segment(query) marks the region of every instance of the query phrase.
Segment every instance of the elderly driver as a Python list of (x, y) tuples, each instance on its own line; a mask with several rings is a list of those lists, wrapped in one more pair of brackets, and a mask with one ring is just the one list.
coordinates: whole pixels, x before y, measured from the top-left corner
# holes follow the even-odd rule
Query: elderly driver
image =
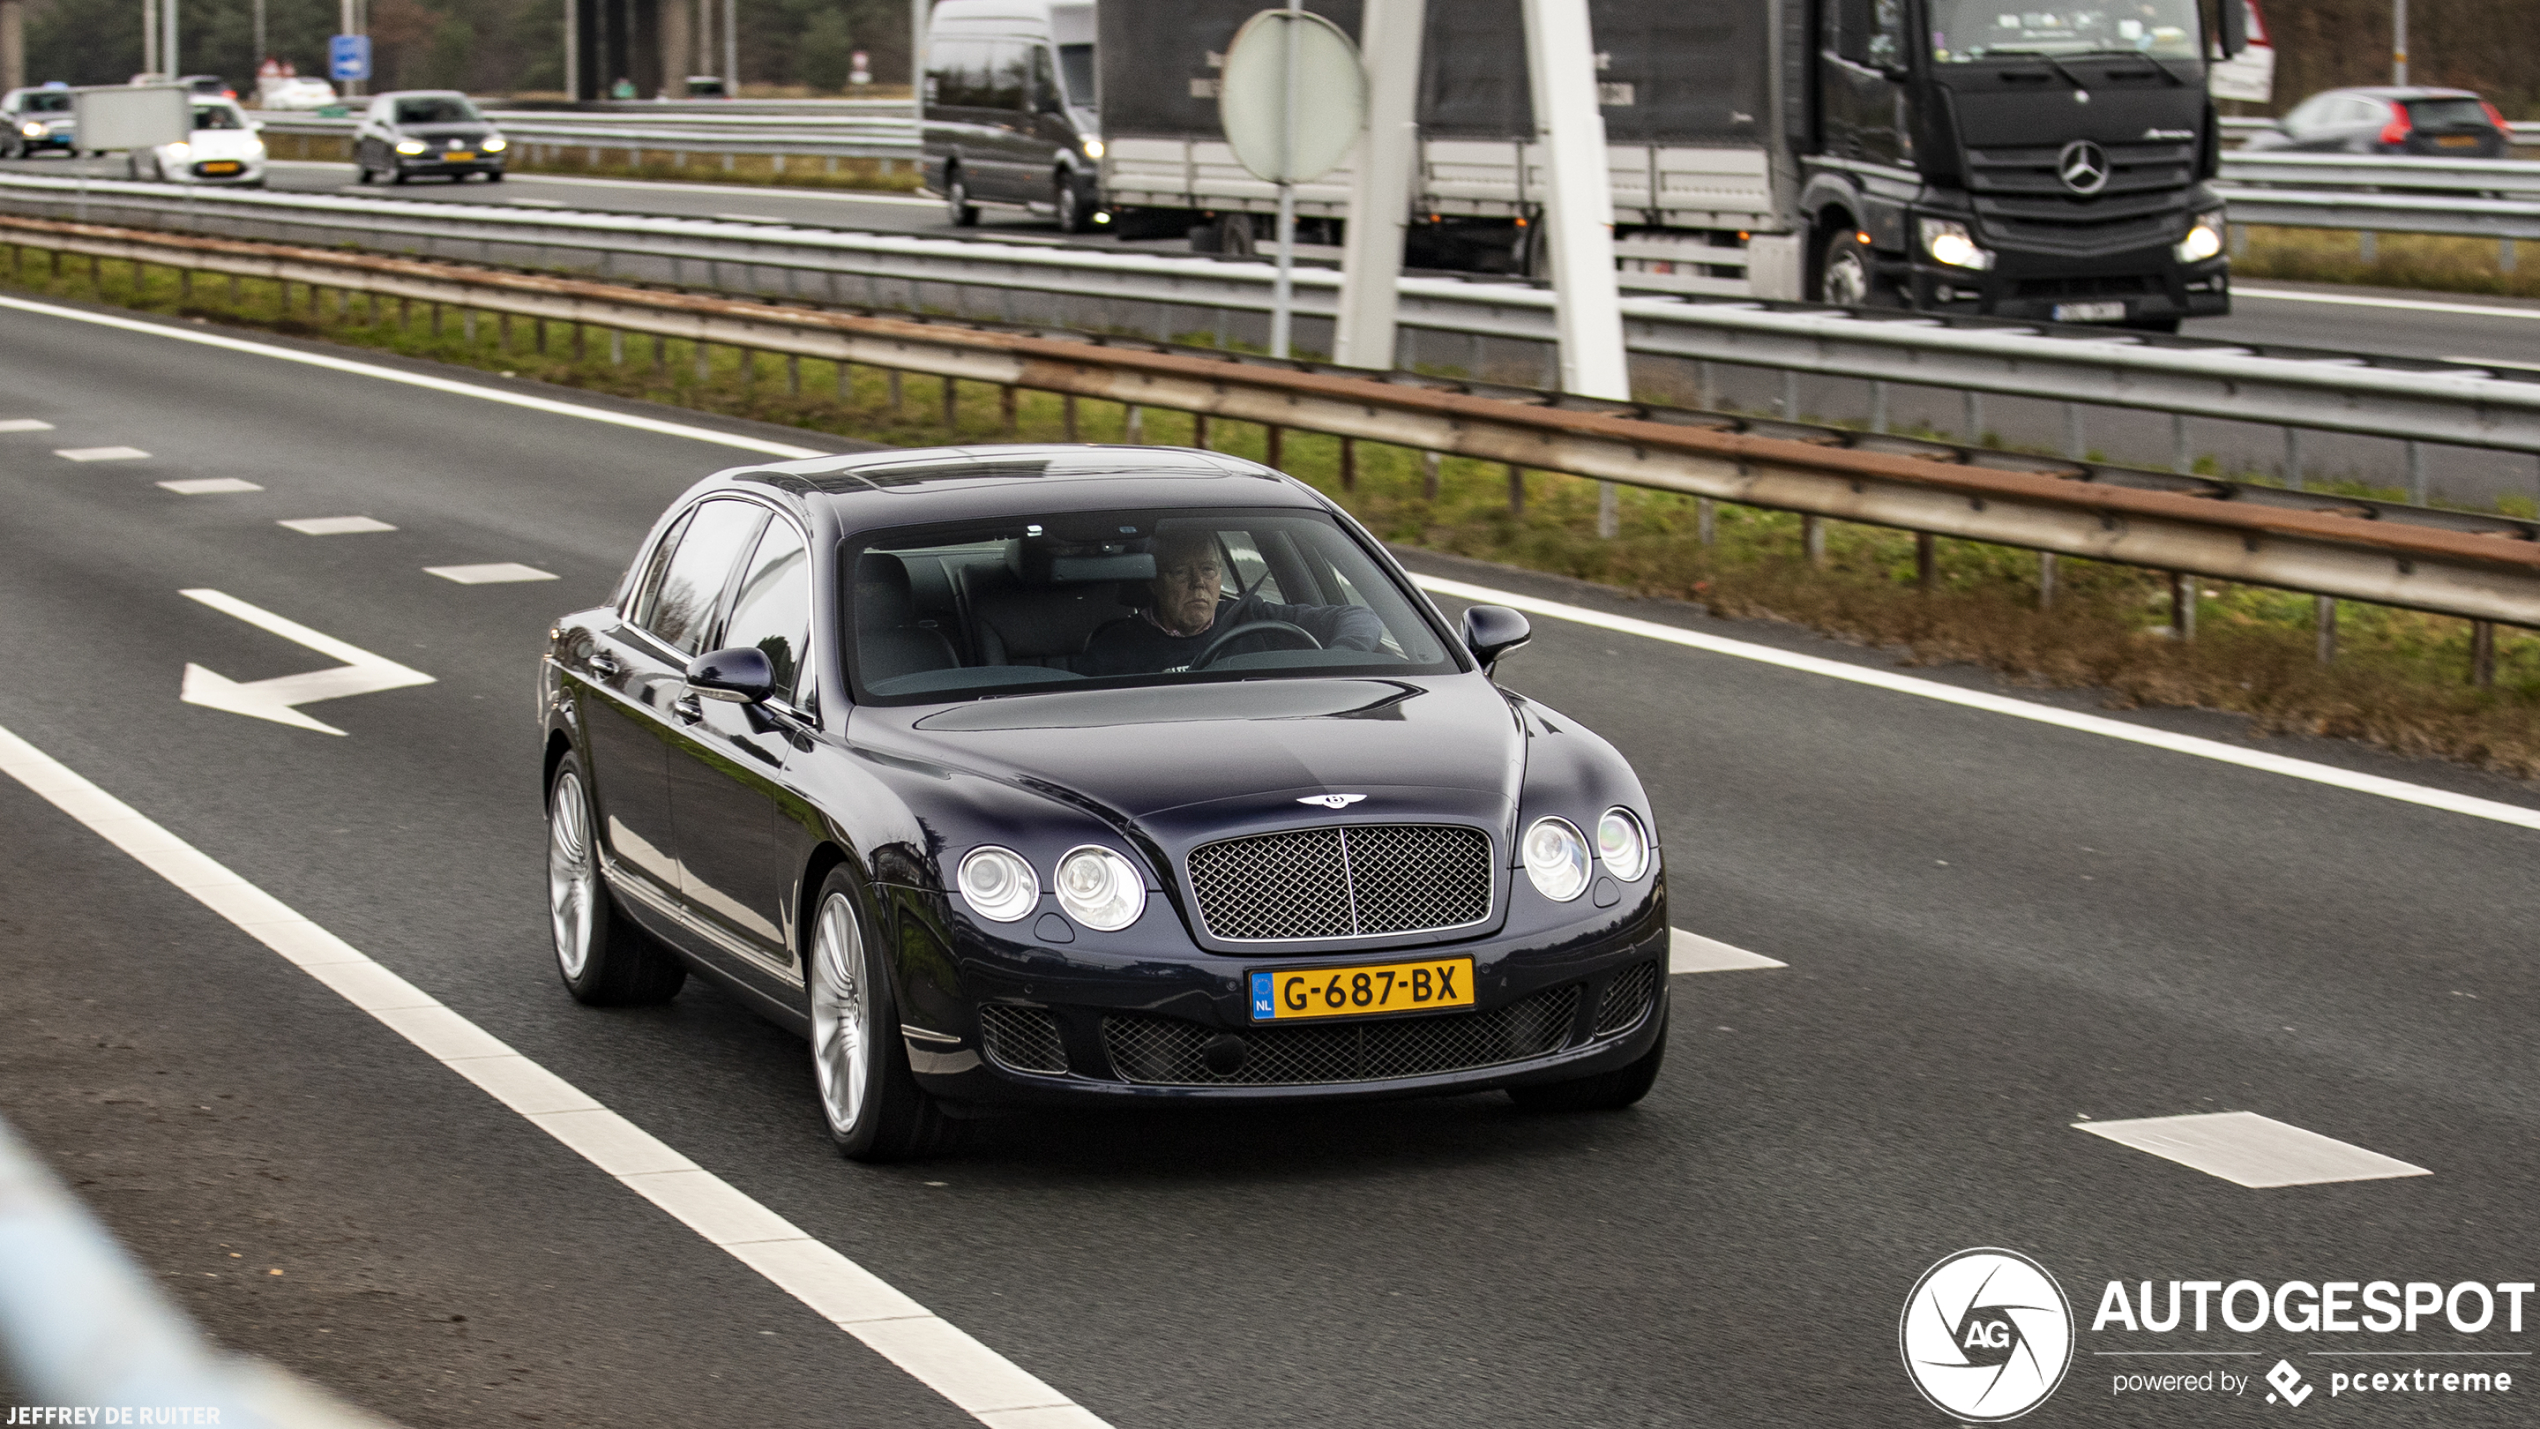
[[(1278, 605), (1252, 593), (1238, 599), (1223, 592), (1224, 567), (1219, 544), (1212, 531), (1196, 527), (1171, 527), (1154, 538), (1156, 576), (1146, 584), (1147, 603), (1135, 614), (1105, 625), (1094, 633), (1080, 662), (1086, 673), (1097, 676), (1182, 671), (1226, 633), (1257, 622), (1280, 622), (1302, 628), (1323, 647), (1373, 652), (1380, 649), (1386, 630), (1379, 616), (1363, 606)], [(1265, 650), (1302, 648), (1291, 633), (1267, 630), (1238, 637), (1214, 657)]]

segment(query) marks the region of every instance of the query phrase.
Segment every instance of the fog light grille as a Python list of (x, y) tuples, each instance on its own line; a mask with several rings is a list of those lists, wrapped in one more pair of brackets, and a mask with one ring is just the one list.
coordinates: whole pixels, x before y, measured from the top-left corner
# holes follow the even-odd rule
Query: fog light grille
[[(1258, 1028), (1231, 1033), (1179, 1019), (1122, 1014), (1104, 1019), (1104, 1038), (1116, 1073), (1123, 1081), (1151, 1085), (1309, 1085), (1403, 1078), (1515, 1063), (1557, 1051), (1567, 1043), (1578, 1005), (1577, 985), (1550, 990), (1498, 1009), (1336, 1025)], [(1241, 1065), (1229, 1075), (1210, 1071), (1202, 1055), (1206, 1044), (1222, 1034), (1241, 1038), (1247, 1051)]]
[(1069, 1067), (1054, 1015), (1044, 1007), (993, 1005), (981, 1008), (980, 1021), (983, 1046), (992, 1060), (1010, 1070), (1047, 1074), (1065, 1074)]
[(1638, 964), (1617, 974), (1608, 984), (1600, 1000), (1593, 1034), (1600, 1037), (1622, 1033), (1638, 1026), (1654, 1004), (1659, 976), (1656, 963)]

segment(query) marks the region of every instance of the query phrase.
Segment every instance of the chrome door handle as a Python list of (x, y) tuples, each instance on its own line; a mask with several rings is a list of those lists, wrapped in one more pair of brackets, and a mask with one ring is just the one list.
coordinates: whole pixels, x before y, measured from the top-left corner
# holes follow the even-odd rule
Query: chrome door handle
[(602, 650), (589, 657), (588, 666), (592, 672), (604, 678), (614, 678), (623, 673), (624, 666), (615, 658)]
[(670, 709), (685, 722), (693, 723), (703, 719), (703, 706), (697, 695), (689, 694), (673, 702)]

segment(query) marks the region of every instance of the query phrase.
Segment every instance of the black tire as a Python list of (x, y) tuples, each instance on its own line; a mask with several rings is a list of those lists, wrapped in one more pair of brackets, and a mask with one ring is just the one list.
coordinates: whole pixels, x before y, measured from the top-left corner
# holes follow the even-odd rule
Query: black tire
[(980, 212), (978, 207), (971, 199), (965, 174), (959, 166), (948, 166), (945, 184), (948, 219), (956, 227), (974, 227), (979, 223)]
[(374, 176), (373, 171), (367, 163), (357, 161), (356, 183), (360, 185), (369, 185), (373, 182)]
[(812, 1021), (811, 1048), (817, 1096), (829, 1134), (848, 1159), (871, 1163), (903, 1161), (938, 1154), (954, 1146), (961, 1126), (915, 1084), (901, 1034), (895, 996), (872, 934), (867, 901), (853, 875), (842, 865), (824, 879), (805, 936), (805, 979)]
[(383, 171), (383, 177), (388, 184), (395, 185), (404, 185), (408, 180), (409, 176), (402, 166), (397, 164), (392, 161), (390, 167)]
[(2175, 335), (2181, 330), (2182, 319), (2177, 317), (2160, 318), (2138, 318), (2125, 323), (2124, 327), (2129, 330), (2160, 334)]
[(600, 870), (588, 780), (575, 755), (566, 755), (551, 781), (548, 797), (549, 843), (549, 900), (552, 947), (564, 985), (577, 1000), (595, 1006), (655, 1005), (673, 998), (685, 983), (688, 968), (676, 955), (633, 924), (618, 907)]
[(1620, 1069), (1563, 1082), (1508, 1088), (1508, 1095), (1518, 1108), (1541, 1112), (1569, 1112), (1622, 1109), (1638, 1102), (1651, 1090), (1663, 1063), (1667, 1040), (1667, 1027), (1663, 1017), (1650, 1051)]
[(1818, 246), (1817, 260), (1812, 270), (1811, 299), (1820, 303), (1851, 308), (1881, 306), (1875, 270), (1854, 228), (1848, 221), (1838, 228), (1830, 227)]
[(504, 171), (498, 169), (485, 172), (486, 181), (490, 183), (498, 183), (504, 181), (505, 176)]
[(1059, 230), (1067, 234), (1079, 234), (1091, 231), (1093, 227), (1093, 205), (1087, 202), (1087, 196), (1074, 175), (1062, 173), (1055, 178), (1053, 192), (1053, 208)]

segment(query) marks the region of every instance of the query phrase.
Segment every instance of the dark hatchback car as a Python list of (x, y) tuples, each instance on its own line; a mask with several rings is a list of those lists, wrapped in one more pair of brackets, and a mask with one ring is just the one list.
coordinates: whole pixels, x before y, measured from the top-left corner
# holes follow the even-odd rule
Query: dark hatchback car
[(2323, 92), (2302, 102), (2269, 129), (2253, 135), (2242, 147), (2249, 152), (2275, 151), (2421, 155), (2464, 158), (2509, 158), (2513, 134), (2500, 113), (2476, 94), (2465, 90), (2412, 87), (2360, 87)]
[(471, 174), (482, 174), (489, 182), (503, 179), (508, 142), (466, 95), (453, 91), (396, 91), (375, 96), (359, 122), (353, 142), (358, 181), (367, 184), (376, 178), (399, 184), (414, 176), (444, 176), (462, 182)]
[(1647, 1091), (1663, 1057), (1669, 929), (1654, 821), (1637, 776), (1611, 746), (1570, 719), (1494, 684), (1493, 662), (1528, 636), (1516, 611), (1477, 606), (1452, 628), (1373, 539), (1310, 487), (1262, 466), (1205, 451), (1069, 446), (891, 452), (735, 469), (701, 482), (662, 516), (609, 604), (558, 620), (540, 672), (555, 955), (572, 994), (594, 1004), (663, 1000), (696, 970), (808, 1039), (826, 1122), (848, 1155), (876, 1160), (932, 1150), (967, 1113), (998, 1105), (1329, 1099), (1506, 1090), (1523, 1105), (1562, 1110), (1627, 1105)]
[(49, 150), (62, 150), (74, 155), (78, 153), (73, 94), (67, 87), (47, 87), (12, 90), (0, 99), (0, 124), (5, 124), (5, 133), (0, 133), (0, 158), (24, 159)]

